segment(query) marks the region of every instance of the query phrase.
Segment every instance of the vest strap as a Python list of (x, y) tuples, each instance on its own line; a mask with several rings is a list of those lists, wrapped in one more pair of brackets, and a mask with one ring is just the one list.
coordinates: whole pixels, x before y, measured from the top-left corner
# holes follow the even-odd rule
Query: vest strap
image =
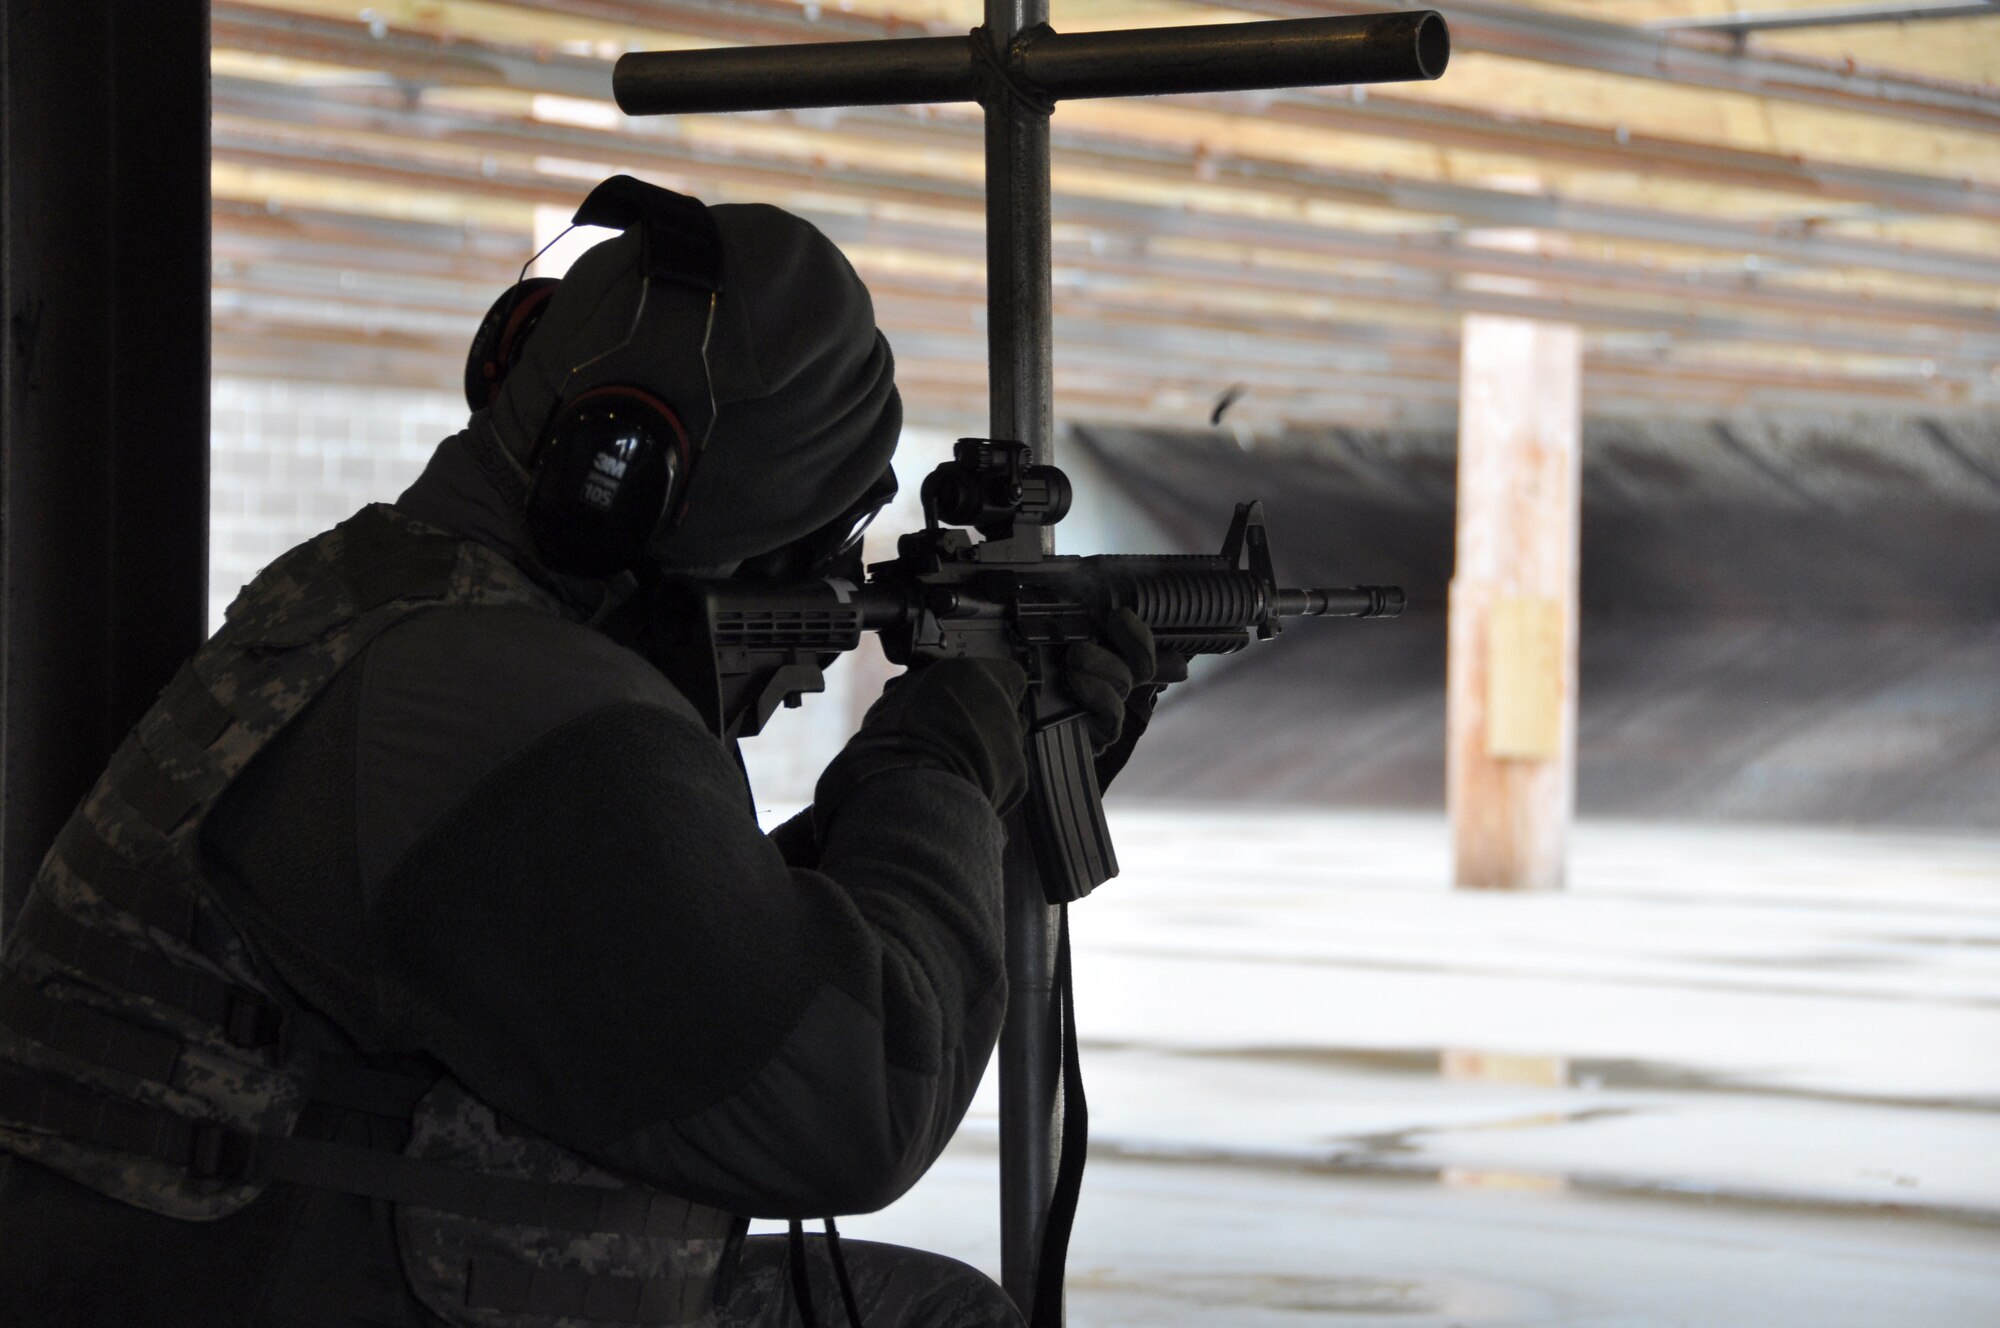
[(161, 695), (161, 701), (175, 730), (196, 747), (207, 749), (234, 723), (234, 717), (214, 696), (208, 687), (193, 670), (191, 662), (182, 665)]
[(124, 992), (149, 997), (206, 1024), (219, 1026), (233, 1044), (248, 1049), (275, 1045), (283, 1029), (283, 1013), (257, 992), (138, 946), (109, 930), (88, 927), (34, 894), (12, 928), (19, 941), (72, 970)]
[(440, 599), (448, 594), (459, 556), (460, 540), (445, 533), (421, 533), (400, 527), (385, 509), (370, 505), (340, 526), (342, 541), (337, 562), (357, 611), (363, 613), (399, 599)]
[(723, 1239), (732, 1231), (732, 1217), (687, 1201), (632, 1188), (532, 1181), (308, 1138), (257, 1138), (248, 1171), (256, 1176), (477, 1217), (492, 1223), (582, 1233), (616, 1233), (689, 1239)]
[(400, 599), (442, 599), (447, 592), (457, 559), (456, 545), (448, 549), (428, 550), (349, 571), (348, 582), (357, 610), (365, 612)]
[(164, 1110), (117, 1099), (43, 1075), (0, 1063), (0, 1118), (11, 1126), (162, 1162), (209, 1180), (221, 1175), (227, 1131), (215, 1123), (192, 1121)]
[(178, 940), (192, 943), (196, 934), (198, 904), (190, 891), (165, 878), (159, 868), (147, 869), (113, 848), (81, 818), (73, 821), (59, 840), (55, 853), (61, 864), (116, 908)]
[(19, 1128), (186, 1168), (198, 1177), (232, 1183), (254, 1178), (282, 1181), (474, 1217), (490, 1223), (581, 1233), (615, 1233), (685, 1239), (726, 1239), (735, 1221), (726, 1214), (679, 1199), (630, 1188), (546, 1182), (503, 1176), (356, 1146), (294, 1137), (254, 1136), (210, 1122), (192, 1121), (166, 1109), (123, 1100), (40, 1073), (0, 1063), (0, 1121)]
[(168, 835), (201, 805), (201, 799), (161, 769), (156, 758), (144, 747), (136, 732), (125, 741), (127, 750), (114, 758), (114, 765), (124, 765), (113, 788), (118, 796), (154, 830), (164, 836)]
[(711, 1278), (654, 1278), (588, 1273), (571, 1269), (540, 1267), (496, 1256), (482, 1255), (470, 1259), (465, 1305), (468, 1309), (603, 1322), (654, 1325), (683, 1324), (701, 1319), (711, 1307)]
[(0, 972), (0, 1024), (28, 1041), (90, 1065), (141, 1080), (170, 1085), (184, 1045), (179, 1037), (138, 1027), (79, 1002), (55, 999), (10, 973)]

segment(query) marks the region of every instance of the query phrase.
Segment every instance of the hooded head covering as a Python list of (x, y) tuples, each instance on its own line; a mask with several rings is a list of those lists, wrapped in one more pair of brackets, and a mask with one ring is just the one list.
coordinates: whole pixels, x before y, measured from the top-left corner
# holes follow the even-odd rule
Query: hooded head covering
[[(637, 231), (593, 245), (570, 268), (493, 403), (488, 420), (500, 444), (523, 463), (557, 405), (593, 387), (614, 384), (638, 387), (672, 405), (693, 440), (708, 439), (692, 466), (681, 519), (656, 535), (647, 552), (654, 564), (669, 568), (713, 567), (771, 552), (817, 529), (852, 507), (888, 467), (902, 424), (891, 353), (875, 322), (869, 293), (840, 251), (809, 222), (768, 205), (721, 205), (710, 208), (722, 241), (721, 287), (709, 329), (709, 295), (690, 286), (658, 278), (645, 290)], [(636, 330), (632, 322), (643, 292), (645, 301)], [(701, 349), (708, 336), (706, 375)]]

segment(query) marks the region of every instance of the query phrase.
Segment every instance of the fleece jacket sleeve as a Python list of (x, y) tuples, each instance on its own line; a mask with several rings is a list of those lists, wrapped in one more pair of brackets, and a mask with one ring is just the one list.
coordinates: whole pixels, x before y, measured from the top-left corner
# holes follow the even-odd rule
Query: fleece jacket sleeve
[(789, 865), (808, 868), (816, 864), (819, 851), (813, 820), (813, 808), (808, 806), (771, 830), (769, 837)]
[[(424, 1048), (502, 1113), (617, 1169), (738, 1214), (781, 1216), (866, 1211), (894, 1200), (931, 1164), (961, 1119), (995, 1041), (1004, 1006), (999, 823), (982, 795), (963, 778), (916, 768), (869, 778), (820, 832), (810, 868), (758, 831), (739, 769), (675, 693), (632, 658), (567, 624), (516, 624), (507, 645), (467, 639), (473, 625), (432, 614), (379, 643), (358, 703), (357, 852), (373, 943), (377, 1016), (392, 1041)], [(561, 706), (535, 700), (544, 671), (567, 682)]]

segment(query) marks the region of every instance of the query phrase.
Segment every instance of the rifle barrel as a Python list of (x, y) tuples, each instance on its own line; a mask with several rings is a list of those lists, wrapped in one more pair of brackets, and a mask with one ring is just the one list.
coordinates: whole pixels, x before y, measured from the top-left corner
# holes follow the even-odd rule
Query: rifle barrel
[(1406, 597), (1399, 586), (1357, 586), (1341, 588), (1278, 589), (1270, 599), (1272, 611), (1279, 617), (1308, 616), (1326, 616), (1363, 618), (1400, 616), (1406, 605)]

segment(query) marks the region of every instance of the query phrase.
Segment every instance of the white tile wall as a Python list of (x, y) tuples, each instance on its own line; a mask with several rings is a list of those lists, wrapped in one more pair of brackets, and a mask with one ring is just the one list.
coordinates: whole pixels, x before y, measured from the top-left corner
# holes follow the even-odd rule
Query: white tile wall
[(442, 392), (217, 377), (212, 384), (209, 616), (212, 629), (241, 585), (283, 551), (333, 525), (369, 502), (393, 500), (418, 474), (439, 440), (462, 427), (467, 416), (462, 400)]

